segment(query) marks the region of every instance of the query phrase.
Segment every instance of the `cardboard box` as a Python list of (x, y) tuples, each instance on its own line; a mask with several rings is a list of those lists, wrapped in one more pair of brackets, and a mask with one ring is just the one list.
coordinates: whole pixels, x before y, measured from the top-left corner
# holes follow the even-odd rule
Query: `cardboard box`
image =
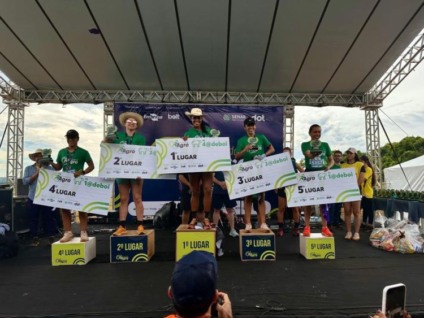
[(75, 237), (70, 241), (65, 243), (61, 243), (58, 241), (52, 244), (51, 248), (52, 254), (52, 266), (75, 265), (86, 265), (90, 261), (95, 258), (96, 254), (96, 237), (89, 237), (89, 242), (80, 242), (80, 237)]
[(276, 261), (275, 242), (275, 234), (271, 231), (264, 232), (263, 230), (257, 229), (253, 229), (250, 231), (240, 230), (239, 244), (240, 242), (240, 255), (242, 261)]
[(335, 244), (334, 237), (326, 237), (319, 233), (311, 233), (311, 237), (304, 237), (301, 233), (299, 241), (300, 247), (300, 253), (307, 259), (335, 259)]
[(199, 250), (208, 252), (215, 255), (216, 245), (215, 247), (216, 239), (216, 230), (214, 229), (203, 230), (195, 229), (188, 229), (188, 225), (182, 224), (177, 228), (176, 233), (176, 261), (177, 261), (187, 254), (194, 250)]
[(133, 230), (128, 230), (127, 234), (119, 236), (110, 236), (110, 263), (125, 262), (148, 262), (155, 253), (155, 234), (154, 230), (145, 230), (144, 234), (140, 235), (137, 234), (137, 231)]

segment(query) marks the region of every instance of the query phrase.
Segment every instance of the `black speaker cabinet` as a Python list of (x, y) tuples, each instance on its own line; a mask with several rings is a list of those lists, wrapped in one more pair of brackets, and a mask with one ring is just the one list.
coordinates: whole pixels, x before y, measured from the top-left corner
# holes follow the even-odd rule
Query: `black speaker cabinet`
[(17, 234), (25, 233), (30, 231), (29, 226), (29, 214), (27, 210), (26, 211), (26, 206), (27, 196), (20, 196), (18, 197), (14, 197), (13, 200), (13, 229)]
[(5, 223), (12, 227), (12, 217), (13, 213), (12, 208), (13, 189), (11, 188), (1, 188), (0, 191), (0, 223)]

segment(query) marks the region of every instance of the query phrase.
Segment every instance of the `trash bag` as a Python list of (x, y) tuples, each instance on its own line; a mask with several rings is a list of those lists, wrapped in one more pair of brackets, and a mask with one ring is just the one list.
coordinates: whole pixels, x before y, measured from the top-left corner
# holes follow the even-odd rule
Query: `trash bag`
[(176, 217), (177, 211), (175, 202), (172, 201), (165, 204), (155, 213), (153, 220), (153, 224), (154, 228), (160, 229), (164, 228), (168, 228), (174, 225), (176, 221)]

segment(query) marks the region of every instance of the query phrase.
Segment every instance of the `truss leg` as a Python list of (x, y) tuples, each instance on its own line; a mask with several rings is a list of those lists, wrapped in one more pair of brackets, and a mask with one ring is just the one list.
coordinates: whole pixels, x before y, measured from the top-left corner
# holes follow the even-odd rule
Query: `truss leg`
[(106, 130), (108, 125), (112, 125), (114, 120), (114, 103), (112, 102), (105, 102), (104, 105), (104, 112), (103, 131), (103, 135), (106, 136)]
[(18, 178), (21, 178), (23, 173), (23, 161), (24, 139), (24, 111), (27, 104), (16, 102), (7, 102), (8, 106), (8, 119), (7, 142), (7, 164), (6, 173), (9, 184), (14, 185), (14, 193), (16, 196)]
[(380, 189), (382, 182), (382, 172), (381, 170), (382, 164), (380, 146), (380, 137), (379, 128), (378, 113), (378, 109), (369, 109), (365, 111), (365, 117), (366, 139), (366, 150), (370, 160), (373, 166), (376, 177), (377, 182), (376, 186)]
[(290, 106), (286, 106), (284, 107), (283, 130), (283, 148), (286, 147), (290, 147), (293, 153), (294, 151), (294, 123), (295, 107), (291, 105)]

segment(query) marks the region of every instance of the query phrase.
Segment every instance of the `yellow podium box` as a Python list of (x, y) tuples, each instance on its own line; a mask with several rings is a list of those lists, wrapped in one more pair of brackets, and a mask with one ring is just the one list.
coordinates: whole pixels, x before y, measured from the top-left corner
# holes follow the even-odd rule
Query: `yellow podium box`
[(80, 242), (80, 237), (75, 237), (70, 241), (65, 243), (61, 243), (58, 241), (52, 244), (51, 250), (52, 254), (52, 266), (73, 265), (86, 265), (90, 261), (96, 256), (96, 237), (89, 237), (89, 242)]
[(241, 230), (239, 231), (240, 255), (242, 261), (276, 261), (275, 242), (275, 234), (271, 231), (266, 231), (259, 229), (252, 229), (251, 231)]
[(335, 259), (335, 244), (334, 237), (326, 237), (319, 233), (311, 233), (311, 237), (304, 237), (301, 233), (299, 241), (300, 247), (300, 253), (307, 259)]
[(188, 225), (182, 224), (177, 228), (176, 233), (176, 261), (180, 260), (184, 255), (188, 254), (192, 251), (196, 250), (205, 251), (215, 255), (216, 230), (214, 229), (203, 230), (193, 229), (188, 229)]
[(155, 234), (154, 230), (145, 230), (144, 234), (140, 235), (137, 234), (137, 231), (133, 230), (128, 230), (126, 235), (118, 236), (110, 236), (110, 263), (127, 262), (148, 262), (155, 253)]

